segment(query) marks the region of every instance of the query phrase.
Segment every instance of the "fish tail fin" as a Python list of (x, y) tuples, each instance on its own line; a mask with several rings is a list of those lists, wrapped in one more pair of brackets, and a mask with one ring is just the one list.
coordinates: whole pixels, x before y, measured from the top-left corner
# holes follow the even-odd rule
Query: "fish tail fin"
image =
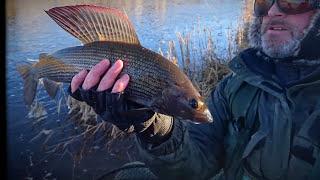
[(43, 80), (43, 84), (47, 92), (51, 98), (55, 98), (55, 97), (60, 86), (60, 84), (54, 81), (47, 79), (49, 78), (44, 78)]
[(37, 86), (38, 84), (38, 80), (35, 76), (32, 65), (19, 65), (18, 67), (17, 65), (17, 70), (20, 74), (24, 80), (24, 98), (25, 102), (27, 105), (31, 105), (35, 97), (36, 93)]

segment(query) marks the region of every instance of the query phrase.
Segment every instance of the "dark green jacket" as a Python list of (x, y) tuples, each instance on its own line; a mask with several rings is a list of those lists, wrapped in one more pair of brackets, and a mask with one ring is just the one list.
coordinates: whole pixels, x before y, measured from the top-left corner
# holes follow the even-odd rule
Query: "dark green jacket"
[(231, 61), (229, 67), (233, 72), (223, 80), (212, 94), (209, 104), (210, 109), (214, 117), (214, 123), (208, 124), (195, 124), (175, 119), (171, 137), (165, 142), (155, 147), (149, 146), (138, 139), (141, 153), (150, 169), (159, 177), (197, 179), (207, 179), (213, 177), (223, 169), (225, 179), (302, 179), (314, 177), (320, 179), (320, 124), (320, 66), (316, 63), (313, 67), (314, 71), (301, 79), (283, 85), (272, 69), (269, 63), (253, 58), (257, 55), (251, 50), (247, 50)]

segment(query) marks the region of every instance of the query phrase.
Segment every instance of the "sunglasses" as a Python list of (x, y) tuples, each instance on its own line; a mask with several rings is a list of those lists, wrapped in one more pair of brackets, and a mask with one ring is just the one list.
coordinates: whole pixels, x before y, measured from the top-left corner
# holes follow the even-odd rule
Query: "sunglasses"
[(261, 16), (265, 16), (269, 13), (268, 12), (274, 3), (276, 2), (279, 9), (281, 11), (286, 14), (290, 14), (291, 15), (304, 13), (315, 9), (320, 8), (320, 0), (255, 0), (254, 5), (254, 15), (259, 17)]

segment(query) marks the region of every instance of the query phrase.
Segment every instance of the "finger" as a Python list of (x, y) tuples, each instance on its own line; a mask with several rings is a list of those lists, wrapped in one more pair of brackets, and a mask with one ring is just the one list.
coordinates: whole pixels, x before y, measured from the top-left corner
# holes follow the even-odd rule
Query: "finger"
[(82, 88), (85, 90), (87, 90), (91, 88), (96, 85), (99, 81), (101, 76), (106, 72), (110, 65), (110, 61), (105, 59), (104, 59), (94, 66), (89, 72), (83, 83)]
[(114, 86), (113, 85), (112, 93), (116, 93), (123, 92), (127, 86), (129, 82), (130, 78), (128, 74), (124, 74), (121, 78), (117, 80)]
[(71, 92), (74, 93), (79, 87), (83, 82), (85, 79), (88, 73), (87, 70), (83, 70), (81, 71), (72, 78), (71, 85)]
[(120, 73), (123, 67), (123, 61), (119, 60), (117, 60), (114, 64), (107, 72), (103, 77), (100, 82), (99, 87), (98, 85), (97, 91), (103, 91), (112, 87), (117, 77)]

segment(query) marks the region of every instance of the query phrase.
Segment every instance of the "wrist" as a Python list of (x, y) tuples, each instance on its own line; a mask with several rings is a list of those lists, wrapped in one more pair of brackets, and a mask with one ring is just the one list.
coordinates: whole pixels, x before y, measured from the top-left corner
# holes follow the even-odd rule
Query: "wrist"
[(154, 118), (152, 122), (144, 131), (140, 131), (138, 134), (137, 132), (137, 136), (145, 142), (148, 143), (150, 143), (156, 146), (157, 145), (161, 144), (161, 143), (166, 141), (171, 135), (171, 134), (173, 127), (173, 117), (164, 115), (163, 114), (155, 113), (156, 114), (152, 117)]

